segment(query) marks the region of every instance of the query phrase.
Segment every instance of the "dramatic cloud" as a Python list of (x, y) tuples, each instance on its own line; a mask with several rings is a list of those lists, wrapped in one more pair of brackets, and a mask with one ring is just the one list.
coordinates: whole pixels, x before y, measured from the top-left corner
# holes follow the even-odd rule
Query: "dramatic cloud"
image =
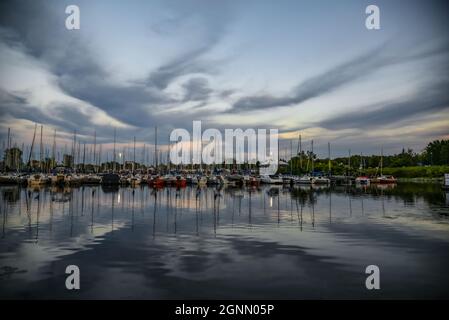
[[(325, 139), (345, 139), (345, 135), (353, 135), (351, 144), (368, 148), (375, 140), (360, 133), (365, 127), (377, 133), (394, 124), (409, 130), (407, 120), (416, 121), (433, 112), (445, 113), (448, 106), (448, 48), (444, 10), (437, 12), (431, 4), (414, 4), (398, 11), (395, 5), (379, 0), (388, 14), (382, 20), (386, 27), (374, 32), (365, 31), (363, 23), (358, 27), (360, 4), (356, 1), (345, 4), (345, 10), (354, 20), (323, 9), (324, 3), (310, 4), (311, 11), (297, 10), (295, 0), (279, 6), (271, 2), (208, 1), (200, 0), (141, 2), (131, 5), (121, 2), (79, 0), (82, 20), (81, 29), (73, 32), (65, 29), (65, 7), (70, 1), (46, 1), (6, 0), (0, 2), (0, 115), (0, 132), (4, 136), (9, 126), (15, 130), (16, 138), (28, 143), (30, 128), (36, 123), (43, 124), (47, 133), (57, 128), (63, 140), (77, 131), (82, 139), (91, 140), (95, 129), (98, 141), (110, 143), (116, 129), (118, 143), (127, 144), (135, 135), (141, 144), (154, 141), (154, 126), (158, 127), (160, 144), (165, 143), (172, 128), (191, 128), (192, 120), (203, 120), (203, 128), (278, 128), (286, 134), (300, 129)], [(420, 131), (409, 137), (424, 143), (430, 138), (445, 135), (441, 126), (426, 118), (422, 123)], [(417, 27), (411, 31), (409, 23), (419, 12), (421, 19)], [(299, 71), (311, 76), (300, 82), (296, 75)], [(401, 143), (390, 136), (391, 145)], [(336, 20), (340, 21), (339, 28), (333, 28)]]
[(398, 52), (391, 53), (387, 44), (382, 46), (337, 66), (323, 73), (308, 79), (298, 85), (286, 96), (279, 96), (265, 95), (244, 97), (238, 100), (233, 104), (231, 109), (227, 110), (228, 113), (245, 112), (299, 104), (313, 98), (326, 94), (351, 83), (361, 78), (368, 76), (384, 67), (400, 63), (406, 63), (415, 59), (426, 58), (431, 56), (445, 53), (449, 53), (447, 45), (422, 52), (401, 54)]
[[(338, 130), (350, 128), (369, 129), (385, 126), (403, 121), (405, 119), (414, 118), (419, 115), (449, 110), (449, 95), (447, 91), (449, 87), (449, 81), (445, 80), (430, 87), (423, 88), (419, 93), (403, 101), (391, 102), (380, 104), (364, 106), (355, 112), (346, 113), (327, 119), (316, 124), (321, 127), (328, 129)], [(449, 129), (446, 131), (449, 133)]]
[[(171, 121), (168, 115), (158, 115), (158, 111), (165, 109), (172, 105), (192, 100), (206, 100), (211, 92), (206, 78), (196, 77), (188, 80), (183, 86), (186, 92), (182, 99), (176, 99), (163, 91), (172, 82), (181, 76), (202, 73), (213, 73), (215, 69), (211, 63), (201, 61), (200, 57), (216, 44), (223, 35), (225, 22), (222, 17), (209, 26), (203, 44), (151, 72), (146, 81), (114, 82), (111, 75), (100, 63), (102, 57), (96, 56), (78, 33), (65, 31), (63, 23), (64, 15), (57, 17), (46, 3), (23, 1), (1, 3), (1, 18), (2, 42), (34, 58), (44, 62), (49, 71), (56, 77), (58, 86), (65, 94), (102, 110), (114, 118), (126, 124), (133, 126), (135, 130), (152, 127), (156, 125), (171, 127), (191, 119), (188, 113), (185, 120), (178, 114), (175, 121)], [(83, 128), (93, 124), (84, 113), (76, 111), (77, 106), (67, 107), (58, 107), (51, 118), (29, 104), (24, 100), (19, 101), (25, 105), (11, 109), (6, 106), (6, 92), (2, 97), (2, 110), (18, 118), (62, 126), (68, 129), (74, 127)], [(60, 9), (62, 13), (63, 5), (59, 4)], [(30, 108), (35, 108), (29, 115)], [(182, 13), (189, 14), (184, 9)]]

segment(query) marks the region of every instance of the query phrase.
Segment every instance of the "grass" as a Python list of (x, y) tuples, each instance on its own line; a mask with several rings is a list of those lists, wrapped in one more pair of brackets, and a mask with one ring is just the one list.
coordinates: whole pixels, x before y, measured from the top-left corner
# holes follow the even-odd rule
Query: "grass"
[[(392, 175), (398, 178), (443, 178), (444, 174), (449, 172), (449, 166), (445, 165), (439, 166), (422, 166), (400, 167), (391, 167), (383, 168), (383, 174), (388, 175)], [(370, 168), (365, 171), (367, 175), (375, 175), (377, 170), (376, 168)]]

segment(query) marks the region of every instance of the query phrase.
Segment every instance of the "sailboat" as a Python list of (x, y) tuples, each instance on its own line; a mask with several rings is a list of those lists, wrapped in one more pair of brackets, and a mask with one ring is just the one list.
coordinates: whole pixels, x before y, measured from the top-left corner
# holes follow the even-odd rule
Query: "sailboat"
[(283, 178), (276, 175), (261, 175), (260, 180), (261, 183), (270, 184), (283, 184)]
[(360, 167), (359, 165), (360, 174), (355, 180), (356, 184), (364, 185), (368, 185), (370, 184), (370, 180), (368, 176), (362, 175), (362, 174), (364, 167), (363, 158), (363, 154), (361, 154)]
[(313, 184), (315, 182), (315, 178), (309, 175), (304, 175), (295, 180), (296, 183), (301, 184)]
[(314, 179), (313, 183), (316, 184), (330, 184), (330, 179), (326, 177), (322, 176), (316, 176), (318, 177), (314, 177)]
[(49, 178), (45, 175), (41, 173), (37, 174), (35, 174), (31, 175), (28, 179), (28, 186), (32, 187), (45, 185), (46, 184), (50, 182), (50, 178)]
[(66, 183), (66, 181), (64, 173), (60, 172), (59, 172), (55, 175), (51, 176), (51, 181), (52, 185), (57, 185), (55, 186), (63, 187)]
[(390, 175), (384, 175), (383, 172), (383, 147), (381, 150), (380, 170), (380, 176), (371, 180), (372, 183), (387, 184), (393, 184), (397, 182), (397, 180), (394, 176)]

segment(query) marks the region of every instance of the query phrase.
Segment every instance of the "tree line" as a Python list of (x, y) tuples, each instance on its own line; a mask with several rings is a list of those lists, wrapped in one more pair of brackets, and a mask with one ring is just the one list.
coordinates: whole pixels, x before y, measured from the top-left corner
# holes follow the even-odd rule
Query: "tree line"
[[(381, 155), (354, 155), (335, 158), (330, 161), (330, 172), (333, 174), (343, 174), (360, 172), (369, 169), (380, 168), (382, 159), (382, 168), (389, 168), (415, 167), (424, 166), (449, 166), (449, 140), (436, 140), (429, 143), (422, 152), (416, 152), (411, 149), (402, 149), (401, 153), (390, 155), (384, 155), (382, 158)], [(312, 168), (311, 159), (314, 159), (313, 167), (314, 171), (320, 171), (324, 173), (329, 173), (329, 158), (317, 158), (316, 154), (313, 154), (309, 151), (303, 152), (294, 157), (288, 162), (288, 166), (281, 169), (281, 172), (287, 173), (291, 171), (296, 174), (311, 172)]]

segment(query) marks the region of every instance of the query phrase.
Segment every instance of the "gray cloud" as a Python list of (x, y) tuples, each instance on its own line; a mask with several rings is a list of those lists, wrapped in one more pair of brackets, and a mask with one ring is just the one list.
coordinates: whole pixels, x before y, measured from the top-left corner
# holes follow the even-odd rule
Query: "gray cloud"
[[(183, 2), (171, 3), (173, 11), (176, 12), (176, 18), (168, 18), (152, 26), (152, 30), (163, 35), (170, 34), (177, 32), (183, 32), (184, 25), (193, 18), (199, 19), (202, 30), (207, 26), (207, 32), (199, 46), (179, 56), (166, 64), (161, 66), (151, 73), (146, 80), (146, 85), (163, 90), (173, 81), (179, 77), (184, 75), (196, 73), (211, 74), (218, 72), (217, 66), (221, 63), (217, 61), (207, 61), (201, 58), (222, 39), (226, 32), (226, 27), (230, 19), (230, 11), (226, 2), (198, 2), (196, 6), (191, 3)], [(175, 24), (172, 20), (176, 20)]]
[(449, 87), (449, 80), (445, 79), (440, 82), (424, 87), (416, 94), (403, 101), (388, 102), (381, 104), (370, 105), (360, 109), (356, 112), (352, 112), (339, 115), (335, 117), (329, 118), (316, 124), (316, 126), (334, 130), (353, 128), (367, 129), (385, 126), (426, 113), (436, 112), (445, 110), (449, 110), (449, 95), (447, 91)]
[[(1, 1), (0, 6), (0, 41), (20, 50), (46, 64), (50, 72), (57, 77), (57, 83), (62, 91), (71, 96), (91, 104), (124, 123), (135, 126), (131, 129), (121, 129), (119, 133), (123, 138), (138, 134), (143, 139), (149, 139), (153, 134), (153, 130), (147, 130), (158, 124), (161, 131), (176, 127), (191, 120), (195, 112), (179, 114), (174, 117), (166, 114), (158, 115), (157, 111), (170, 106), (185, 102), (191, 99), (196, 101), (207, 99), (211, 91), (206, 82), (199, 77), (191, 79), (184, 86), (187, 95), (181, 100), (176, 100), (163, 91), (170, 83), (181, 76), (192, 74), (216, 72), (215, 63), (202, 61), (201, 56), (218, 43), (224, 34), (228, 15), (225, 10), (220, 13), (221, 6), (207, 5), (199, 11), (189, 6), (175, 6), (175, 10), (180, 10), (179, 16), (198, 15), (202, 19), (209, 19), (213, 21), (210, 25), (202, 44), (155, 70), (143, 81), (138, 80), (127, 83), (113, 83), (108, 71), (100, 65), (101, 57), (96, 56), (82, 39), (83, 29), (76, 32), (66, 32), (64, 25), (65, 16), (53, 12), (64, 12), (65, 2), (43, 3), (42, 2), (17, 0), (19, 1)], [(8, 112), (15, 117), (63, 127), (70, 129), (77, 126), (80, 131), (93, 125), (85, 115), (76, 111), (74, 106), (58, 107), (59, 112), (52, 117), (48, 117), (24, 100), (18, 102), (13, 110), (9, 107), (4, 94), (0, 101), (2, 113)], [(102, 134), (111, 138), (111, 128), (103, 127), (98, 130), (99, 139)], [(34, 114), (27, 114), (32, 107)]]
[(436, 55), (448, 52), (448, 44), (437, 48), (433, 48), (412, 53), (399, 54), (394, 52), (390, 53), (389, 45), (385, 44), (349, 61), (339, 65), (323, 73), (308, 79), (299, 84), (286, 96), (261, 95), (251, 96), (241, 98), (234, 103), (231, 108), (225, 111), (227, 113), (236, 113), (280, 107), (284, 107), (304, 102), (312, 98), (315, 98), (335, 90), (387, 66)]
[(198, 77), (197, 77), (189, 79), (186, 83), (183, 84), (183, 88), (185, 89), (185, 93), (184, 100), (190, 101), (194, 101), (203, 100), (207, 99), (212, 92), (213, 90), (209, 87), (209, 83), (207, 79), (206, 78)]
[(145, 82), (147, 86), (157, 88), (161, 90), (165, 89), (173, 81), (181, 76), (194, 73), (212, 74), (217, 72), (216, 66), (217, 62), (208, 62), (210, 63), (196, 61), (200, 56), (212, 47), (216, 43), (214, 41), (205, 46), (203, 46), (193, 51), (183, 55), (175, 60), (170, 62), (167, 64), (160, 67), (155, 71), (151, 73)]

